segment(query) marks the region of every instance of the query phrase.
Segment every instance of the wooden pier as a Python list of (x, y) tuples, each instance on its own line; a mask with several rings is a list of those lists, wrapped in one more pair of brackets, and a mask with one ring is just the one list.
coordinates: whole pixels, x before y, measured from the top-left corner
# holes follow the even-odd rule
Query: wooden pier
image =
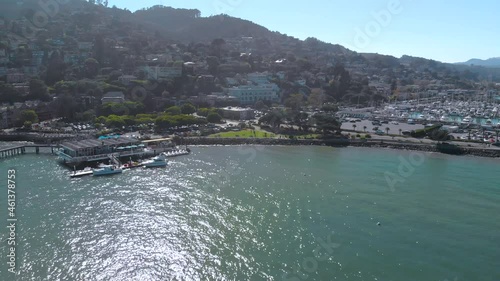
[(39, 154), (41, 148), (50, 148), (50, 153), (55, 154), (55, 150), (54, 149), (58, 148), (58, 145), (42, 144), (25, 144), (27, 145), (22, 145), (11, 147), (0, 149), (0, 159), (2, 159), (10, 157), (24, 154), (29, 153), (34, 153)]

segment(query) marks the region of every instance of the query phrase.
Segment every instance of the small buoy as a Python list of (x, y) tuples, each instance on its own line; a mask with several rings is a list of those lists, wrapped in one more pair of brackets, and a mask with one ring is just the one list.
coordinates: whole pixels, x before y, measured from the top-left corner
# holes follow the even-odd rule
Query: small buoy
[(381, 223), (379, 222), (376, 224), (379, 226), (381, 226)]

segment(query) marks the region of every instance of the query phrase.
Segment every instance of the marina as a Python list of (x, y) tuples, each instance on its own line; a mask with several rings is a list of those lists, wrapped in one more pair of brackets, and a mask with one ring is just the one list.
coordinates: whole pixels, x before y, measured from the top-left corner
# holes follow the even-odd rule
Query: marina
[[(167, 138), (146, 141), (143, 143), (134, 138), (122, 137), (113, 137), (106, 140), (100, 140), (100, 146), (96, 140), (86, 140), (75, 142), (68, 142), (61, 145), (57, 153), (59, 162), (68, 167), (72, 166), (73, 170), (70, 174), (70, 178), (77, 178), (91, 175), (96, 176), (119, 174), (126, 170), (141, 168), (149, 168), (166, 167), (168, 164), (168, 158), (176, 157), (190, 154), (190, 148), (179, 148)], [(77, 169), (80, 167), (86, 167), (82, 169)]]
[[(189, 148), (182, 149), (177, 147), (170, 138), (166, 138), (144, 141), (129, 137), (115, 136), (103, 139), (91, 139), (62, 143), (57, 151), (58, 159), (60, 162), (70, 168), (77, 169), (89, 166), (94, 166), (99, 163), (108, 162), (112, 162), (120, 168), (122, 162), (131, 162), (143, 159), (155, 157), (163, 153), (165, 154), (165, 157), (174, 157), (189, 154)], [(131, 169), (137, 165), (130, 165)]]

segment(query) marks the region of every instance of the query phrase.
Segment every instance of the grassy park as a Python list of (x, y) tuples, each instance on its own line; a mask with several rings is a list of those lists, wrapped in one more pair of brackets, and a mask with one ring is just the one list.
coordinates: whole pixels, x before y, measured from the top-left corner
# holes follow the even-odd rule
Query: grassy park
[(272, 133), (263, 131), (246, 129), (247, 130), (236, 131), (224, 132), (210, 135), (209, 137), (218, 138), (273, 138), (277, 137), (277, 135)]

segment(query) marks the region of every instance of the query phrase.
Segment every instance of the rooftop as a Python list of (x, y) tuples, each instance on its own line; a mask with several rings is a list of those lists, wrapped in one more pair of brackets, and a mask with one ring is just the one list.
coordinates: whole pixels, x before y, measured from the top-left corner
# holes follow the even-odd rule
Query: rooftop
[(253, 109), (249, 108), (233, 107), (224, 107), (226, 108), (222, 108), (222, 110), (231, 111), (253, 111)]
[(125, 137), (120, 137), (118, 138), (113, 138), (100, 140), (96, 139), (89, 139), (77, 141), (67, 142), (63, 143), (62, 146), (75, 151), (80, 149), (84, 149), (93, 148), (104, 146), (114, 146), (119, 147), (117, 146), (127, 145), (131, 143), (139, 143), (139, 140), (135, 138)]

